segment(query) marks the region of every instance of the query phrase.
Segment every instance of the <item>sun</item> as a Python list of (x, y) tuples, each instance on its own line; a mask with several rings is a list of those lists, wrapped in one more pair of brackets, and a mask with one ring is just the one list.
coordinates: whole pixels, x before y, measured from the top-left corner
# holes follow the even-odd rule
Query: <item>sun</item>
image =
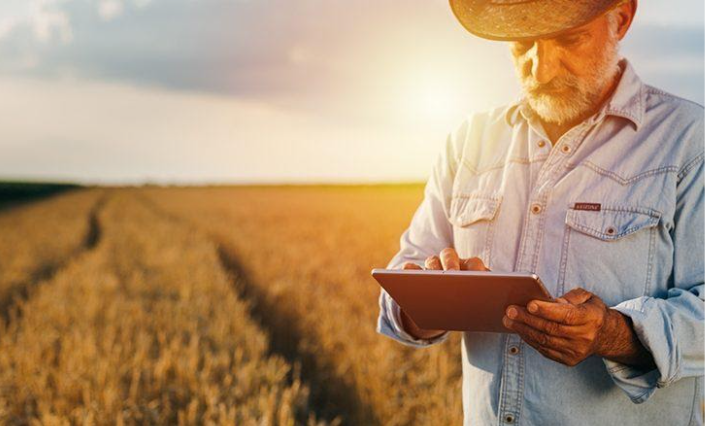
[(442, 84), (438, 82), (435, 84), (428, 84), (423, 87), (418, 88), (419, 92), (417, 96), (419, 104), (419, 109), (430, 118), (442, 118), (454, 113), (457, 111), (458, 103), (457, 95), (450, 84)]
[(417, 71), (408, 77), (408, 82), (404, 86), (404, 92), (400, 99), (405, 114), (419, 120), (430, 122), (445, 122), (451, 117), (456, 116), (461, 108), (461, 93), (455, 85), (457, 80), (442, 73), (425, 72), (421, 73)]

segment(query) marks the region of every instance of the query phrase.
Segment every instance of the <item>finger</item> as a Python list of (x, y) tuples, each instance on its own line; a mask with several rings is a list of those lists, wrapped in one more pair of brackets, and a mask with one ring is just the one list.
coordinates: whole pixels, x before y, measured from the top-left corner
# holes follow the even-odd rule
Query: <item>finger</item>
[(489, 271), (489, 268), (486, 267), (481, 259), (477, 257), (470, 258), (461, 260), (461, 270), (480, 271)]
[(560, 303), (537, 300), (533, 300), (528, 303), (527, 308), (528, 312), (536, 316), (552, 321), (568, 325), (577, 325), (582, 324), (587, 321), (584, 314), (585, 308), (581, 305), (575, 305), (568, 303)]
[(514, 305), (510, 305), (506, 310), (505, 315), (512, 320), (523, 323), (535, 329), (554, 336), (568, 337), (572, 335), (570, 327), (563, 324), (545, 319), (531, 314), (524, 308)]
[(443, 270), (442, 265), (440, 259), (436, 256), (429, 256), (425, 261), (425, 268), (429, 270)]
[(561, 298), (565, 300), (569, 303), (576, 305), (584, 303), (588, 301), (593, 295), (593, 294), (581, 288), (576, 288), (564, 294)]
[(403, 265), (402, 269), (407, 270), (422, 270), (423, 268), (419, 265), (415, 263), (411, 262), (407, 262)]
[(571, 365), (568, 361), (568, 356), (564, 353), (555, 349), (541, 346), (536, 342), (528, 340), (524, 341), (535, 349), (542, 355), (547, 358), (562, 364), (567, 365)]
[(570, 347), (570, 342), (566, 339), (544, 333), (525, 324), (511, 319), (505, 316), (503, 319), (503, 324), (508, 328), (518, 333), (523, 339), (532, 341), (541, 346), (547, 348), (551, 348), (562, 352), (568, 350)]
[(460, 262), (459, 257), (455, 249), (451, 248), (446, 248), (441, 251), (440, 256), (441, 263), (444, 270), (460, 270)]
[(535, 349), (545, 357), (565, 365), (572, 366), (577, 364), (576, 360), (578, 359), (573, 352), (568, 342), (559, 342), (560, 344), (554, 347), (541, 344), (537, 339), (530, 334), (517, 331), (522, 340)]

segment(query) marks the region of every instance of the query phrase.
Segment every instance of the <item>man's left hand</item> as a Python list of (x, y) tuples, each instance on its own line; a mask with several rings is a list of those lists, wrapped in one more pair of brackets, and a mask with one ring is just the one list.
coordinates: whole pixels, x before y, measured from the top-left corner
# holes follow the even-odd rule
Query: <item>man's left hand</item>
[(514, 305), (508, 306), (503, 321), (505, 326), (519, 334), (521, 338), (546, 357), (569, 366), (575, 366), (589, 356), (595, 354), (601, 356), (605, 356), (605, 341), (618, 336), (610, 336), (617, 319), (613, 315), (621, 315), (619, 312), (609, 309), (599, 297), (581, 288), (577, 288), (567, 293), (553, 302), (534, 300), (529, 303), (526, 308)]

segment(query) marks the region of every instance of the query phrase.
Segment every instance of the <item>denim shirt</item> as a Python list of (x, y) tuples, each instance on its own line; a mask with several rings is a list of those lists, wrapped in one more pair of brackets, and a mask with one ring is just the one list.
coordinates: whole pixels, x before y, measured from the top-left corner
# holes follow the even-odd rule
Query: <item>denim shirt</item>
[[(608, 306), (631, 318), (636, 335), (655, 360), (656, 368), (648, 372), (592, 355), (573, 368), (544, 357), (515, 334), (464, 332), (462, 341), (463, 401), (465, 425), (687, 425), (703, 423), (704, 303), (704, 180), (703, 107), (642, 83), (627, 60), (620, 60), (621, 78), (611, 98), (591, 117), (565, 133), (553, 147), (541, 125), (523, 100), (485, 113), (471, 115), (449, 136), (426, 186), (422, 202), (400, 241), (402, 247), (387, 267), (400, 269), (407, 260), (423, 265), (425, 258), (453, 246), (462, 258), (479, 257), (492, 271), (523, 271), (538, 274), (554, 298), (580, 286), (600, 297)], [(377, 331), (406, 344), (421, 347), (444, 341), (448, 333), (431, 340), (415, 339), (401, 327), (398, 304), (382, 289)]]

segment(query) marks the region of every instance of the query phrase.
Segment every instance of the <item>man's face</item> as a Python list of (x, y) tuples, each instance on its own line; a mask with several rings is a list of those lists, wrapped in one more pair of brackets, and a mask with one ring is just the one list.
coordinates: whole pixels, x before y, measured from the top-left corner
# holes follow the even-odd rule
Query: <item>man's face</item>
[(606, 86), (615, 76), (618, 71), (618, 39), (615, 19), (606, 14), (589, 23), (554, 38), (511, 42), (510, 48), (517, 73), (525, 95), (532, 109), (546, 122), (557, 124), (571, 123), (584, 117), (596, 107)]

